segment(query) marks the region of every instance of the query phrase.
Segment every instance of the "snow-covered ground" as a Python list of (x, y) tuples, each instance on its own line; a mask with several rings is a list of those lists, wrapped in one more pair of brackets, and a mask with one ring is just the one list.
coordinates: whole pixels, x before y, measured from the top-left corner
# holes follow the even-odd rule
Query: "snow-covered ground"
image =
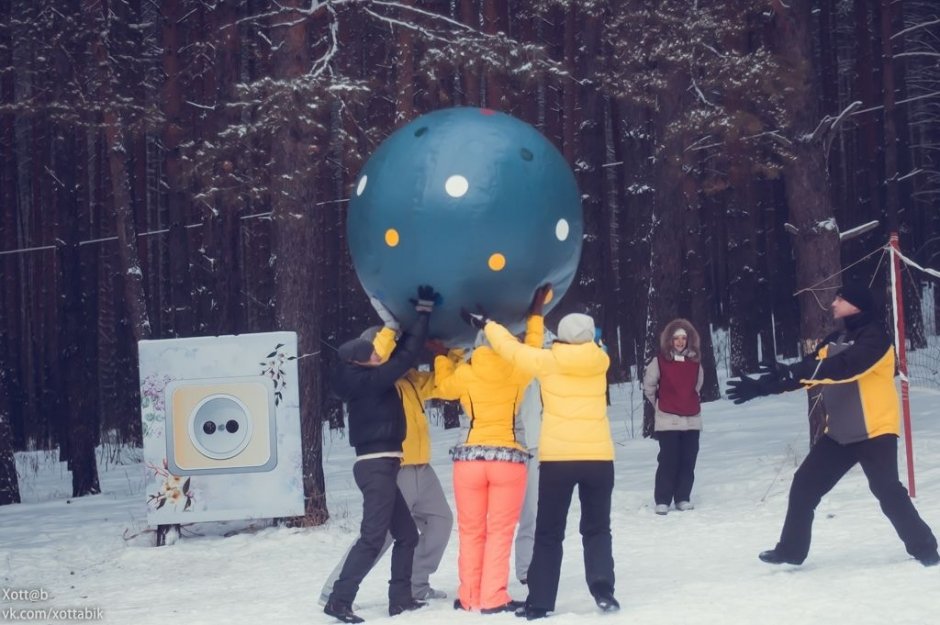
[[(854, 469), (819, 506), (810, 557), (802, 567), (766, 565), (757, 560), (757, 552), (774, 546), (784, 515), (791, 474), (808, 449), (803, 392), (757, 400), (739, 408), (724, 400), (705, 405), (705, 425), (694, 493), (695, 511), (658, 516), (652, 513), (652, 490), (657, 444), (630, 434), (639, 431), (639, 414), (630, 415), (635, 393), (622, 386), (613, 393), (612, 425), (618, 453), (612, 524), (621, 613), (603, 616), (604, 622), (637, 625), (754, 623), (790, 625), (830, 623), (925, 625), (940, 622), (940, 567), (926, 569), (907, 555), (872, 495), (859, 468)], [(129, 453), (101, 464), (102, 495), (71, 500), (69, 475), (52, 453), (18, 454), (23, 504), (0, 508), (0, 586), (7, 591), (44, 590), (49, 598), (32, 603), (0, 598), (0, 609), (101, 608), (104, 622), (131, 625), (201, 624), (259, 625), (332, 623), (317, 604), (320, 585), (355, 535), (361, 511), (359, 495), (351, 479), (351, 450), (342, 437), (325, 440), (325, 465), (331, 521), (321, 528), (295, 529), (240, 523), (195, 525), (185, 528), (183, 540), (167, 548), (152, 548), (153, 533), (146, 533), (142, 465)], [(913, 395), (918, 510), (935, 531), (940, 529), (940, 392), (915, 388)], [(588, 623), (598, 615), (584, 582), (575, 498), (572, 506), (557, 614), (547, 622), (559, 625)], [(487, 616), (453, 611), (451, 599), (394, 619), (398, 623), (519, 623), (511, 614)], [(364, 582), (357, 601), (360, 615), (370, 622), (387, 619), (386, 587), (388, 555)], [(457, 432), (435, 429), (435, 466), (450, 493), (451, 466), (446, 452)], [(454, 596), (456, 585), (456, 530), (433, 584)], [(526, 590), (511, 579), (510, 593), (523, 600)]]

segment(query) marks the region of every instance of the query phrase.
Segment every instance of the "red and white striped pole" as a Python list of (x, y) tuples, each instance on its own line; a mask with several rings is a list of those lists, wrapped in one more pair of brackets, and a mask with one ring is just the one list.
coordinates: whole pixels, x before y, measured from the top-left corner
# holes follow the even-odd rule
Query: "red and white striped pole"
[(899, 238), (897, 232), (891, 232), (889, 243), (892, 262), (891, 266), (892, 304), (896, 345), (898, 356), (898, 364), (901, 377), (901, 398), (904, 436), (907, 461), (909, 491), (910, 497), (916, 497), (912, 435), (911, 426), (908, 372), (906, 356), (906, 342), (903, 310), (903, 298), (902, 289)]

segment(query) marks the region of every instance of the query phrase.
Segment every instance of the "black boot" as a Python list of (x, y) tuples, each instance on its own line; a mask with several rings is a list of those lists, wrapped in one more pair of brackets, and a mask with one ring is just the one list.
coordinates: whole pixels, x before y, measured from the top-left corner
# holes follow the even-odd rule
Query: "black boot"
[(412, 598), (406, 600), (402, 603), (398, 603), (390, 604), (388, 611), (390, 616), (395, 616), (407, 611), (413, 611), (424, 607), (428, 605), (427, 602), (419, 601)]
[(548, 617), (548, 610), (537, 608), (525, 605), (515, 610), (515, 616), (519, 617), (523, 617), (529, 620), (534, 620)]
[(463, 606), (459, 598), (455, 598), (453, 606), (455, 610), (469, 611), (468, 609)]
[(789, 564), (798, 565), (802, 564), (802, 560), (797, 560), (790, 558), (774, 549), (771, 550), (763, 551), (758, 556), (761, 561), (772, 564)]
[(514, 612), (520, 608), (524, 607), (524, 602), (515, 600), (511, 600), (503, 605), (491, 608), (483, 608), (480, 610), (481, 614), (494, 614), (506, 612)]
[(344, 623), (363, 623), (364, 619), (356, 615), (352, 610), (350, 604), (344, 602), (330, 599), (324, 607), (324, 613), (335, 618)]
[(933, 552), (923, 555), (917, 558), (917, 559), (923, 566), (928, 567), (935, 566), (940, 564), (940, 555), (936, 549)]
[(617, 612), (620, 608), (619, 602), (614, 598), (612, 584), (605, 582), (596, 582), (590, 585), (589, 589), (596, 603), (601, 610), (605, 612)]
[(594, 595), (597, 606), (604, 612), (614, 612), (619, 611), (620, 607), (619, 602), (615, 598), (611, 592), (603, 592)]

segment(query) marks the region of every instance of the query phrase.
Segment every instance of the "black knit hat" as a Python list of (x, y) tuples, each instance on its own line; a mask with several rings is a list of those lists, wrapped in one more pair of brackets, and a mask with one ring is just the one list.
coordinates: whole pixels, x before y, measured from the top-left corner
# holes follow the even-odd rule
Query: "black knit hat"
[(872, 312), (875, 308), (875, 303), (873, 295), (871, 291), (866, 284), (859, 282), (848, 282), (838, 289), (837, 295), (857, 308), (862, 312)]
[(356, 338), (343, 343), (338, 349), (338, 355), (343, 361), (364, 363), (369, 361), (374, 350), (373, 344), (371, 342), (361, 338)]

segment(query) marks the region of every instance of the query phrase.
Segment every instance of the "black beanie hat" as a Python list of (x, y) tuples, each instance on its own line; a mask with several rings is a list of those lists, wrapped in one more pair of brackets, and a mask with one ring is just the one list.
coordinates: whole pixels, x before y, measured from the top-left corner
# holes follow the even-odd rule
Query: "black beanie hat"
[(862, 312), (872, 312), (875, 308), (874, 298), (869, 288), (864, 283), (858, 282), (848, 282), (838, 289), (837, 295), (857, 308)]
[(338, 349), (338, 355), (343, 361), (364, 363), (369, 361), (374, 350), (372, 343), (362, 338), (356, 338), (343, 343)]

